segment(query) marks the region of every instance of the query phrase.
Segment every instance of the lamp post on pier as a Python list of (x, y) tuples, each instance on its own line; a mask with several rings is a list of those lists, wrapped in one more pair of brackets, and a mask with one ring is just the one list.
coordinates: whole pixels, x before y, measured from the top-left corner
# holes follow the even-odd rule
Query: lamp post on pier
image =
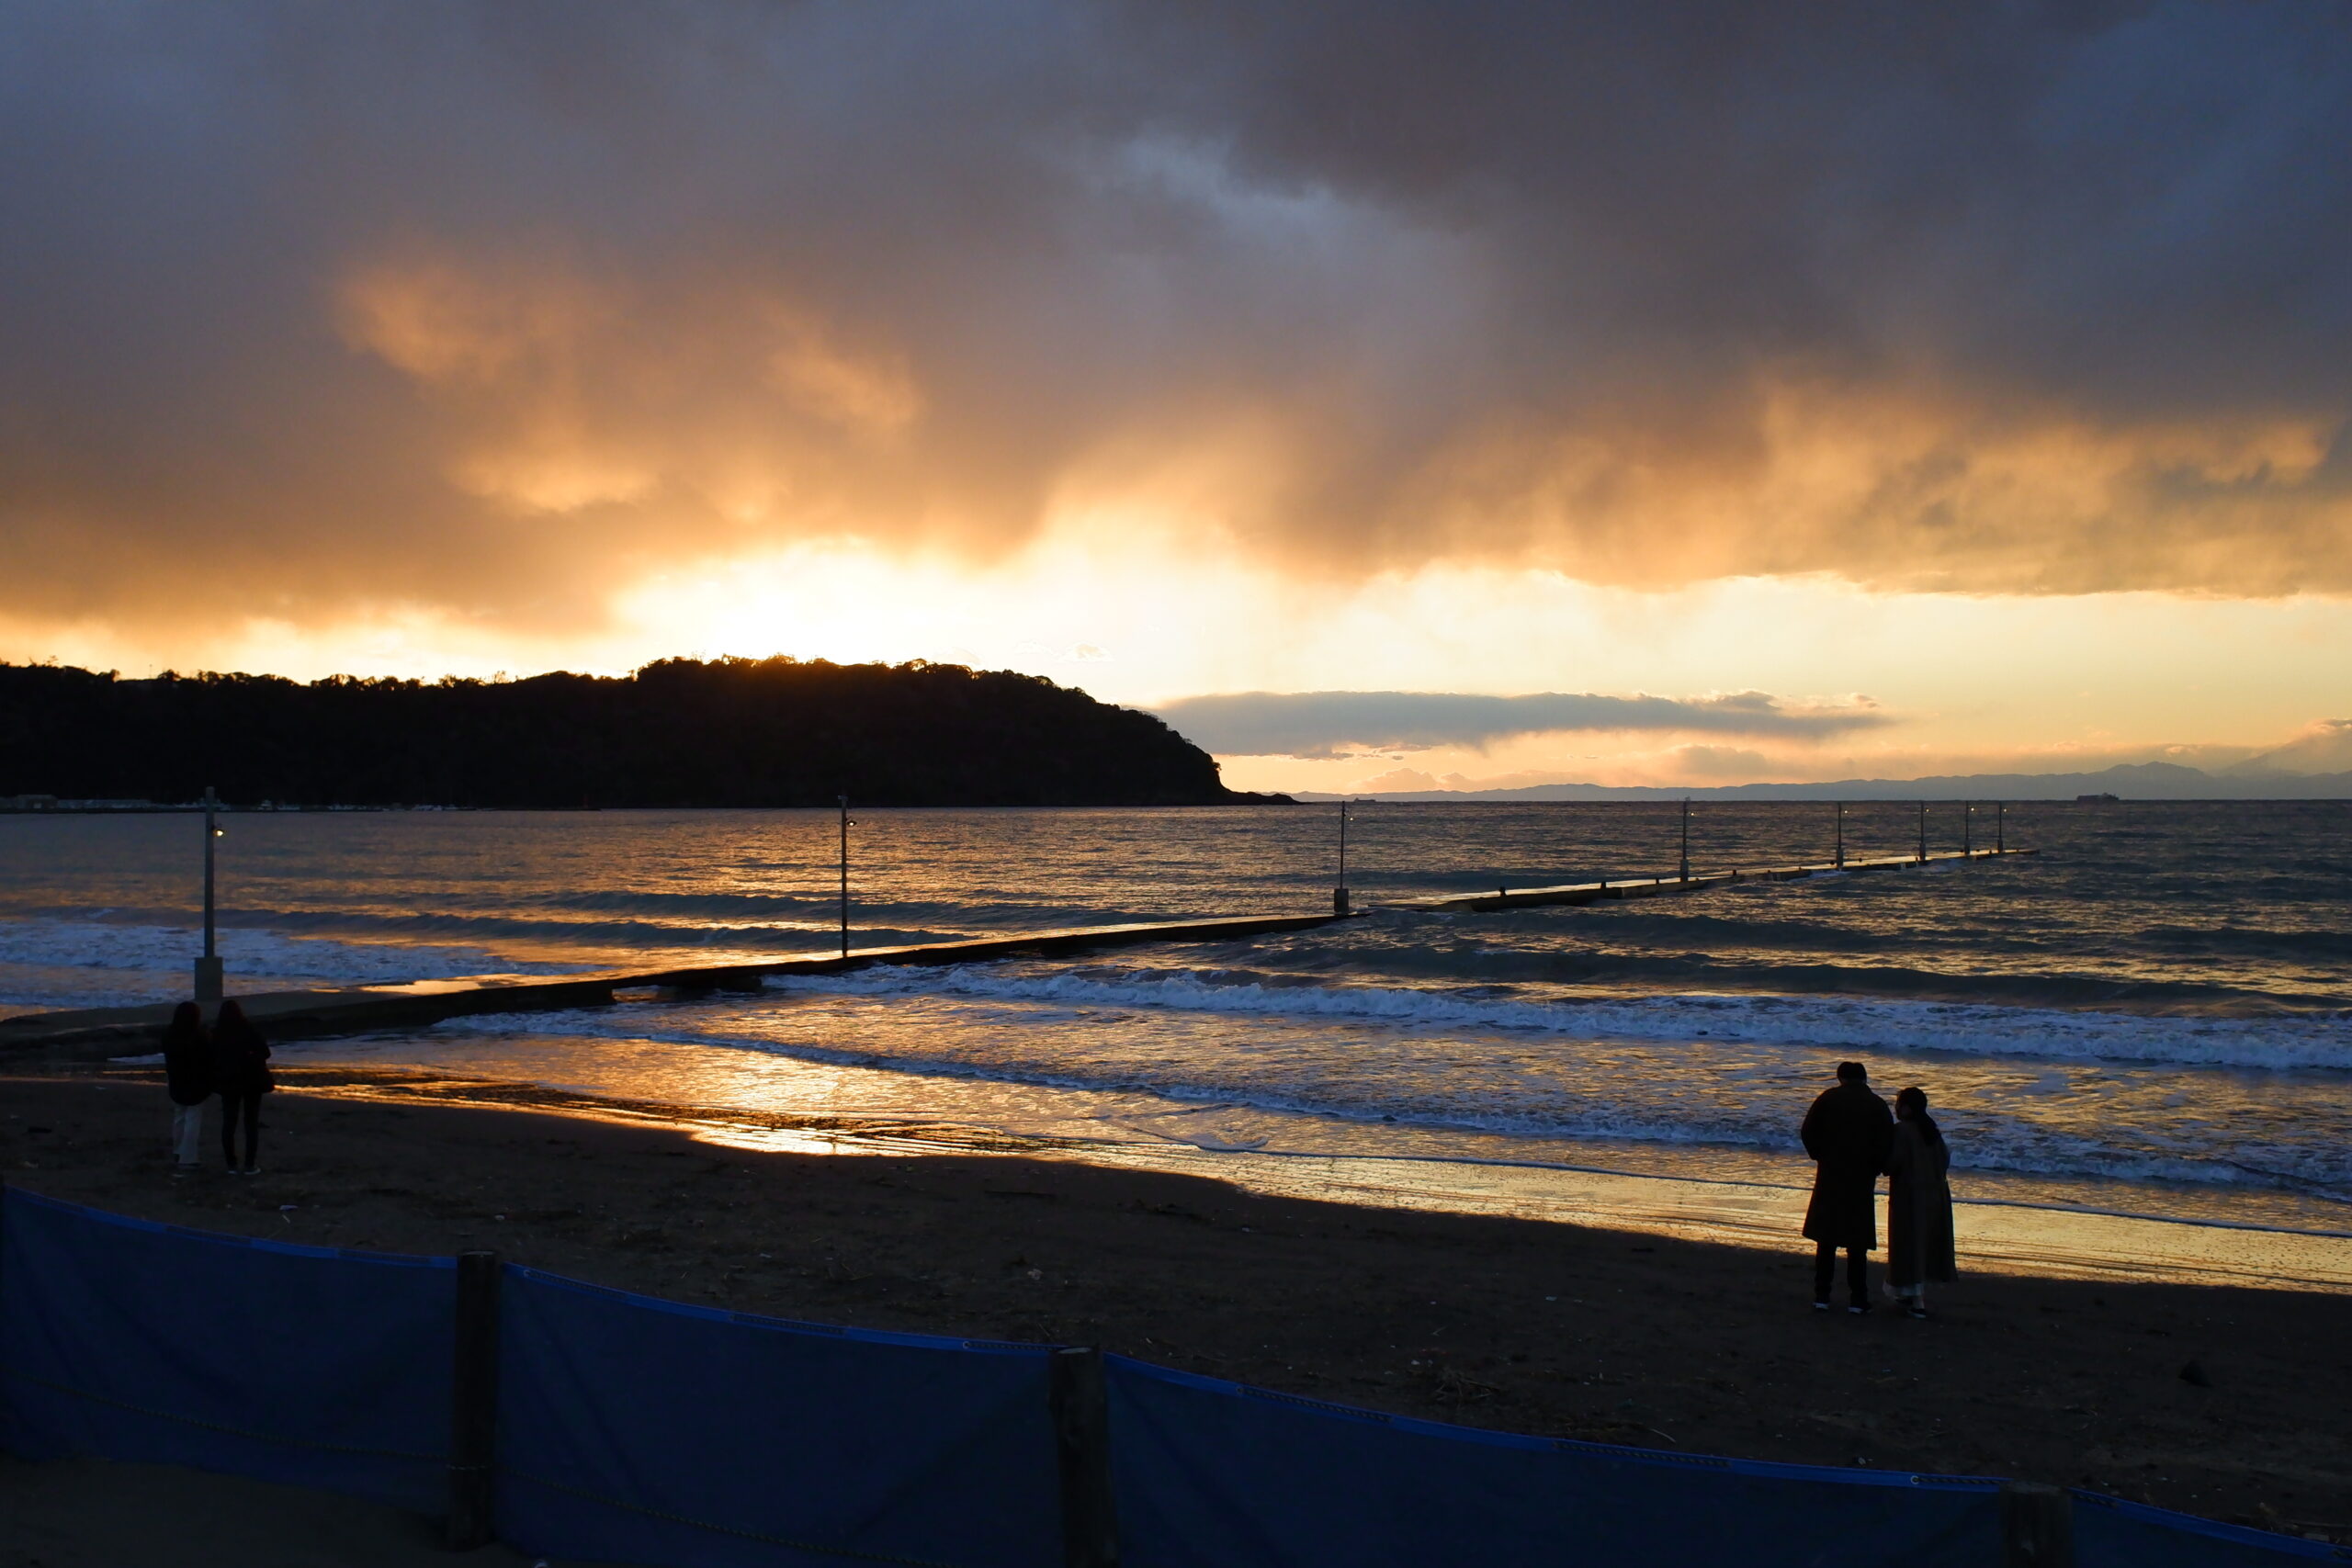
[(844, 959), (849, 953), (850, 927), (849, 884), (849, 830), (853, 819), (848, 816), (849, 796), (844, 792), (837, 796), (839, 810), (839, 896), (840, 953)]
[(216, 841), (221, 831), (215, 822), (219, 802), (214, 786), (207, 785), (203, 798), (203, 953), (194, 964), (194, 999), (200, 1004), (219, 1003), (223, 994), (223, 967), (216, 946)]
[(1927, 860), (1926, 820), (1928, 810), (1927, 803), (1923, 800), (1918, 803), (1917, 813), (1917, 857), (1919, 863), (1925, 863)]
[(1843, 825), (1847, 813), (1847, 807), (1843, 802), (1837, 802), (1835, 806), (1835, 824), (1836, 833), (1835, 865), (1841, 871), (1845, 863), (1845, 853), (1843, 842)]
[(1347, 851), (1349, 803), (1344, 797), (1339, 803), (1339, 855), (1338, 882), (1333, 893), (1333, 914), (1343, 918), (1351, 913), (1350, 894), (1347, 877)]
[(1690, 856), (1689, 852), (1690, 802), (1687, 796), (1680, 802), (1680, 841), (1679, 869), (1679, 880), (1685, 885), (1690, 881)]
[(1975, 807), (1973, 802), (1964, 802), (1963, 807), (1963, 857), (1973, 854), (1973, 818)]
[(2005, 802), (1996, 802), (1996, 853), (2005, 853)]

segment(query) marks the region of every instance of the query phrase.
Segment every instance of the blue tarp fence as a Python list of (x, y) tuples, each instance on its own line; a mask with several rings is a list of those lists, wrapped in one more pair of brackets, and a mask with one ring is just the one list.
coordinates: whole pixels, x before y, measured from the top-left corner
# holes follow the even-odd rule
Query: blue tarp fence
[(1469, 1429), (1279, 1394), (1114, 1357), (1106, 1359), (1123, 1568), (1266, 1568), (1317, 1562), (1394, 1568), (1457, 1562), (1503, 1568), (1643, 1562), (1843, 1568), (1865, 1541), (1872, 1557), (1924, 1568), (1984, 1568), (2002, 1560), (2000, 1482), (1993, 1479), (1902, 1475), (1706, 1458)]
[(1012, 1568), (1057, 1562), (1062, 1553), (1058, 1472), (1048, 1390), (1052, 1348), (880, 1333), (759, 1318), (650, 1300), (510, 1266), (502, 1287), (497, 1514), (500, 1536), (552, 1555), (700, 1568), (875, 1561)]
[(105, 1213), (10, 1190), (0, 1215), (0, 1385), (6, 1392), (4, 1433), (10, 1451), (32, 1459), (74, 1456), (184, 1465), (349, 1493), (423, 1512), (438, 1512), (445, 1495), (453, 1349), (451, 1259), (393, 1257), (233, 1238)]
[[(1098, 1385), (1056, 1378), (1057, 1348), (873, 1332), (714, 1311), (602, 1289), (509, 1264), (498, 1278), (494, 1515), (500, 1537), (530, 1552), (676, 1568), (810, 1568), (871, 1562), (929, 1568), (1035, 1568), (1110, 1561), (1068, 1521), (1099, 1494), (1115, 1514), (1116, 1561), (1125, 1568), (1396, 1568), (1441, 1562), (1555, 1568), (1634, 1562), (1803, 1568), (1881, 1557), (1927, 1568), (1990, 1568), (2003, 1562), (2003, 1484), (1996, 1480), (1770, 1464), (1486, 1432), (1331, 1404), (1105, 1356)], [(228, 1237), (106, 1213), (12, 1190), (0, 1196), (0, 1443), (17, 1456), (168, 1463), (352, 1494), (431, 1515), (448, 1498), (458, 1272), (453, 1259), (406, 1258)], [(2072, 1509), (2077, 1568), (2250, 1568), (2303, 1561), (2352, 1562), (2352, 1551), (2077, 1493)], [(1072, 1430), (1091, 1431), (1095, 1468), (1073, 1481)], [(1074, 1429), (1069, 1389), (1100, 1388)]]

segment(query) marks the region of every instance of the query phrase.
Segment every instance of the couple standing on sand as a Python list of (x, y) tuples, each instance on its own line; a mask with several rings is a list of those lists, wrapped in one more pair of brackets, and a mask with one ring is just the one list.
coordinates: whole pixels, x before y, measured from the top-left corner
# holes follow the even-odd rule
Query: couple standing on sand
[[(271, 1051), (235, 999), (222, 1001), (216, 1020), (209, 1031), (195, 1001), (180, 1002), (164, 1033), (162, 1043), (168, 1094), (174, 1104), (173, 1140), (179, 1176), (198, 1169), (203, 1107), (216, 1091), (222, 1101), (221, 1142), (226, 1166), (232, 1174), (258, 1175), (256, 1161), (260, 1098), (274, 1088), (266, 1066)], [(243, 1163), (237, 1158), (236, 1134), (241, 1120), (244, 1127)]]
[(1951, 1208), (1948, 1184), (1949, 1154), (1922, 1089), (1912, 1086), (1898, 1092), (1893, 1111), (1869, 1087), (1865, 1066), (1847, 1061), (1837, 1067), (1838, 1085), (1817, 1097), (1803, 1122), (1801, 1139), (1818, 1168), (1802, 1234), (1815, 1242), (1815, 1311), (1829, 1311), (1838, 1251), (1845, 1251), (1850, 1314), (1869, 1313), (1866, 1254), (1877, 1246), (1874, 1213), (1877, 1177), (1889, 1175), (1887, 1286), (1912, 1318), (1927, 1318), (1926, 1283), (1956, 1278)]

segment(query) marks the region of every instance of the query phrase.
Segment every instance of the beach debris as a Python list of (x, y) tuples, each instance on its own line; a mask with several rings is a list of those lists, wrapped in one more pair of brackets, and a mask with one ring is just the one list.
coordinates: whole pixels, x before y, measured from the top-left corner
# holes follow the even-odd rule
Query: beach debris
[(2199, 1388), (2210, 1388), (2213, 1386), (2211, 1377), (2199, 1359), (2192, 1358), (2182, 1366), (2177, 1375), (2180, 1381)]

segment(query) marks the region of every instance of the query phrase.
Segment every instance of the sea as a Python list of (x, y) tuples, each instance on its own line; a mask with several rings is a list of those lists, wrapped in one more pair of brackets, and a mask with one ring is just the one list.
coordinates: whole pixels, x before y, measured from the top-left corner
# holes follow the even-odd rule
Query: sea
[[(1832, 804), (1698, 801), (1686, 824), (1692, 871), (1830, 861), (1839, 834), (1852, 859), (2001, 844), (2034, 854), (1716, 887), (1685, 897), (1494, 912), (1382, 909), (1389, 898), (1678, 874), (1686, 826), (1679, 803), (1358, 803), (1350, 808), (1344, 875), (1360, 919), (1255, 939), (1122, 948), (1072, 956), (775, 978), (755, 994), (636, 993), (616, 1007), (460, 1018), (424, 1030), (281, 1046), (281, 1060), (410, 1070), (725, 1121), (728, 1117), (972, 1148), (1032, 1148), (1190, 1169), (1283, 1168), (1291, 1190), (1440, 1194), (1540, 1208), (1544, 1190), (1496, 1173), (1558, 1173), (1758, 1193), (1783, 1217), (1809, 1178), (1796, 1127), (1840, 1060), (1861, 1060), (1882, 1092), (1920, 1085), (1946, 1134), (1966, 1203), (2325, 1237), (2352, 1237), (2352, 802), (1955, 804)], [(842, 823), (834, 811), (413, 812), (234, 812), (218, 840), (220, 945), (232, 992), (741, 961), (832, 949), (840, 942)], [(1328, 911), (1341, 874), (1338, 806), (1165, 809), (855, 809), (848, 829), (848, 940), (859, 948), (1183, 917)], [(187, 815), (0, 816), (0, 1013), (108, 1006), (182, 996), (199, 936), (201, 825)]]

